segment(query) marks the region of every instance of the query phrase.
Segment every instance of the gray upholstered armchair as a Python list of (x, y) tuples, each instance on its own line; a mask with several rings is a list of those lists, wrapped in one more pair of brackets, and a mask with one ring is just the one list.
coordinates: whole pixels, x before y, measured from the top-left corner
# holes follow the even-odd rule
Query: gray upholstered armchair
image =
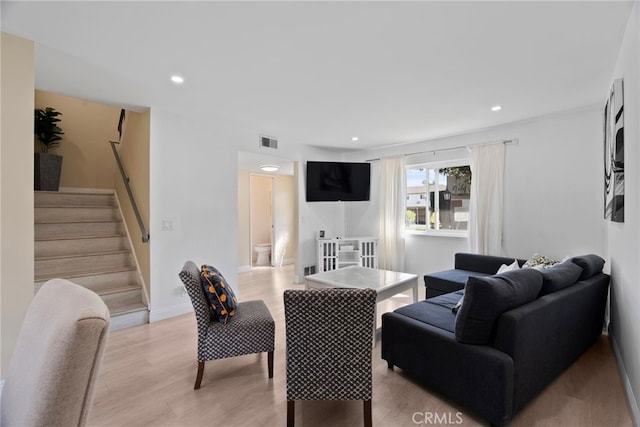
[(45, 283), (35, 296), (28, 310), (14, 349), (2, 391), (1, 414), (1, 426), (85, 426), (92, 403), (97, 378), (108, 336), (110, 315), (107, 306), (96, 293), (63, 279), (54, 279)]
[(371, 289), (323, 289), (321, 290), (285, 290), (284, 300), (286, 331), (286, 370), (287, 426), (293, 426), (295, 415), (294, 400), (364, 400), (364, 426), (372, 426), (371, 404), (372, 392), (372, 343), (376, 297), (376, 292)]
[(187, 261), (179, 275), (192, 301), (197, 322), (198, 336), (198, 346), (197, 351), (198, 369), (194, 389), (199, 389), (203, 376), (205, 361), (263, 352), (268, 352), (268, 377), (273, 378), (273, 357), (275, 337), (275, 324), (268, 309), (262, 300), (247, 301), (238, 303), (237, 314), (224, 324), (211, 320), (209, 305), (200, 282), (200, 270), (193, 261)]

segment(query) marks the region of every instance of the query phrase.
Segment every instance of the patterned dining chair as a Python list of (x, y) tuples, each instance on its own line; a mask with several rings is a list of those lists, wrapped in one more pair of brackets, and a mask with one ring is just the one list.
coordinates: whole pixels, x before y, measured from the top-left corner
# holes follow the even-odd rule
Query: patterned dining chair
[(238, 303), (236, 314), (225, 323), (221, 323), (211, 319), (208, 302), (200, 281), (200, 270), (193, 261), (187, 261), (179, 275), (191, 299), (197, 321), (198, 337), (197, 353), (198, 369), (194, 389), (200, 388), (203, 375), (205, 362), (211, 360), (264, 352), (268, 352), (268, 377), (273, 379), (273, 357), (275, 337), (275, 324), (268, 309), (262, 300), (247, 301)]
[(295, 409), (295, 400), (364, 400), (364, 425), (370, 427), (372, 423), (371, 401), (372, 397), (372, 336), (374, 328), (376, 293), (373, 289), (323, 289), (319, 290), (285, 290), (284, 301), (286, 332), (286, 373), (287, 427), (294, 427)]

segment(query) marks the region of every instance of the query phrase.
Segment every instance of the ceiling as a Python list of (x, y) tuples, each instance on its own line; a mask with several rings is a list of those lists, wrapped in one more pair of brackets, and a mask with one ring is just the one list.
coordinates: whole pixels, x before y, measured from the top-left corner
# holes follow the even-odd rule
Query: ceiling
[[(176, 2), (81, 2), (15, 2), (1, 1), (2, 31), (36, 41), (36, 88), (121, 106), (158, 108), (188, 114), (199, 114), (293, 142), (325, 147), (358, 150), (431, 139), (571, 109), (602, 103), (612, 80), (613, 69), (632, 4), (624, 1), (560, 1), (338, 2)], [(178, 87), (168, 80), (174, 72), (183, 76), (186, 82)], [(500, 112), (489, 111), (495, 104), (504, 106)]]

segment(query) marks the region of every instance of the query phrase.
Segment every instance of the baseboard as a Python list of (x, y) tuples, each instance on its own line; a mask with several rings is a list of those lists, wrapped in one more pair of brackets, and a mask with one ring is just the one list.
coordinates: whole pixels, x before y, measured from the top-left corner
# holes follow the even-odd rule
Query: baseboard
[(250, 272), (252, 269), (251, 265), (247, 265), (243, 266), (239, 266), (238, 269), (238, 273), (243, 273)]
[(188, 313), (193, 312), (193, 306), (189, 301), (184, 303), (159, 309), (150, 309), (149, 322), (151, 323), (162, 320), (178, 316), (184, 314)]
[(618, 366), (631, 412), (632, 419), (634, 426), (640, 426), (640, 409), (630, 382), (626, 370), (618, 345), (614, 335), (610, 335), (611, 340), (614, 353)]
[(284, 259), (281, 264), (282, 266), (286, 265), (290, 265), (295, 263), (295, 259)]

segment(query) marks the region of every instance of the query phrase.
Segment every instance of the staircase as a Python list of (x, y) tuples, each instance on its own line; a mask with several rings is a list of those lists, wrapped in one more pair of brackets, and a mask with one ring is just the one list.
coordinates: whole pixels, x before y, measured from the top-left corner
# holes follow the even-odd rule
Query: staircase
[(63, 278), (85, 287), (97, 293), (105, 302), (111, 312), (111, 331), (148, 323), (149, 314), (136, 264), (120, 214), (114, 193), (42, 192), (36, 191), (34, 195), (35, 215), (35, 285), (36, 291), (46, 281), (53, 278)]

